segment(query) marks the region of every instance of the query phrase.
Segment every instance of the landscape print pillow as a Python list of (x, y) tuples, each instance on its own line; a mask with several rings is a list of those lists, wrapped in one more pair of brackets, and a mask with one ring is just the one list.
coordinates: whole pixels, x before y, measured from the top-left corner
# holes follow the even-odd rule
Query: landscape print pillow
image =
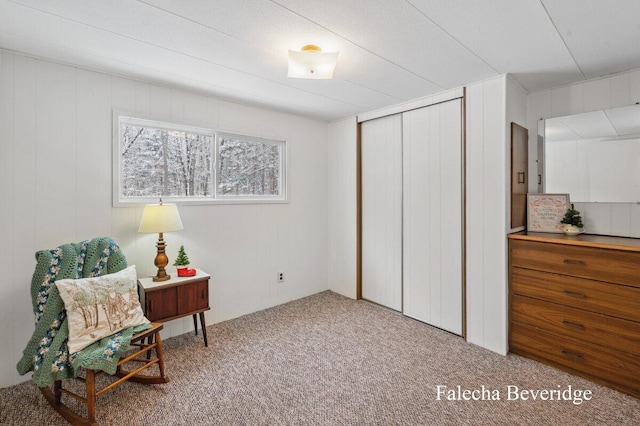
[(92, 343), (126, 328), (142, 324), (149, 323), (142, 311), (137, 292), (137, 278), (135, 264), (117, 273), (95, 277), (79, 279), (62, 279), (55, 282), (63, 301), (67, 314), (69, 330), (68, 344), (69, 352), (74, 353), (86, 347)]

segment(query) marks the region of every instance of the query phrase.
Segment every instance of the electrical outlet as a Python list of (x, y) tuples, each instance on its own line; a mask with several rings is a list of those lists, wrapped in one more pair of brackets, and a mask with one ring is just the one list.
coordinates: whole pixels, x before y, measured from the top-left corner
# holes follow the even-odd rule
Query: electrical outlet
[(284, 272), (278, 272), (277, 278), (277, 282), (280, 283), (284, 282)]

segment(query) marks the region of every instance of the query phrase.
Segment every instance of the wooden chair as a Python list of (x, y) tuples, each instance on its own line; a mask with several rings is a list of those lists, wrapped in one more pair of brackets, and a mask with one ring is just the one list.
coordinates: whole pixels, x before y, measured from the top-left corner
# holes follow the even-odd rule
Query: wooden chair
[[(96, 386), (96, 377), (105, 372), (97, 370), (85, 370), (85, 377), (77, 377), (78, 380), (85, 381), (85, 396), (80, 395), (62, 387), (62, 380), (56, 380), (52, 387), (39, 387), (42, 393), (53, 408), (64, 418), (73, 425), (97, 425), (96, 418), (96, 398), (102, 394), (128, 380), (135, 382), (147, 384), (156, 384), (167, 383), (169, 379), (165, 376), (162, 343), (159, 331), (164, 327), (162, 323), (152, 323), (152, 328), (142, 331), (133, 336), (130, 345), (130, 350), (119, 360), (115, 376), (119, 378), (99, 390)], [(86, 405), (87, 416), (85, 417), (75, 412), (62, 402), (63, 394), (71, 397)], [(159, 375), (143, 375), (139, 373), (156, 364), (159, 369)], [(136, 364), (130, 371), (124, 368), (125, 364)], [(155, 349), (155, 358), (151, 355)]]

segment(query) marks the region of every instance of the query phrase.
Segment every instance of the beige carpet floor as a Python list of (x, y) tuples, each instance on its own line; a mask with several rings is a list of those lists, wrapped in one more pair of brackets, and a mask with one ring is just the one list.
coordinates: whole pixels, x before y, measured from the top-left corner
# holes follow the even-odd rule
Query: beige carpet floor
[[(127, 383), (98, 398), (98, 419), (102, 425), (633, 425), (640, 424), (640, 400), (519, 356), (501, 356), (466, 342), (460, 338), (364, 301), (355, 301), (330, 292), (323, 293), (208, 327), (209, 347), (204, 349), (200, 335), (187, 334), (165, 340), (165, 355), (170, 384), (150, 386)], [(65, 424), (47, 404), (35, 386), (28, 382), (0, 390), (0, 423), (11, 425), (61, 425)], [(589, 390), (594, 393), (591, 400), (576, 404), (572, 401), (508, 400), (508, 386), (534, 390)], [(485, 389), (500, 392), (500, 400), (472, 401), (437, 399), (437, 385), (453, 389)]]

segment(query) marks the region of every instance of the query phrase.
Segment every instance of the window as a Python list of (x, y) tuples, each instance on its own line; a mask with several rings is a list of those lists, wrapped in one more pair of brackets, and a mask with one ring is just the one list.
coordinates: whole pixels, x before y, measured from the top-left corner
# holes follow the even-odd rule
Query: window
[(186, 203), (247, 202), (281, 202), (286, 200), (285, 171), (286, 145), (283, 141), (226, 133), (218, 133), (211, 129), (193, 127), (114, 114), (114, 168), (114, 205), (127, 205), (157, 202), (159, 198)]
[(282, 171), (284, 156), (284, 142), (264, 139), (260, 139), (237, 135), (218, 133), (216, 137), (218, 153), (217, 168), (218, 175), (217, 186), (217, 193), (220, 198), (237, 197), (251, 197), (276, 198), (281, 196), (282, 180)]

